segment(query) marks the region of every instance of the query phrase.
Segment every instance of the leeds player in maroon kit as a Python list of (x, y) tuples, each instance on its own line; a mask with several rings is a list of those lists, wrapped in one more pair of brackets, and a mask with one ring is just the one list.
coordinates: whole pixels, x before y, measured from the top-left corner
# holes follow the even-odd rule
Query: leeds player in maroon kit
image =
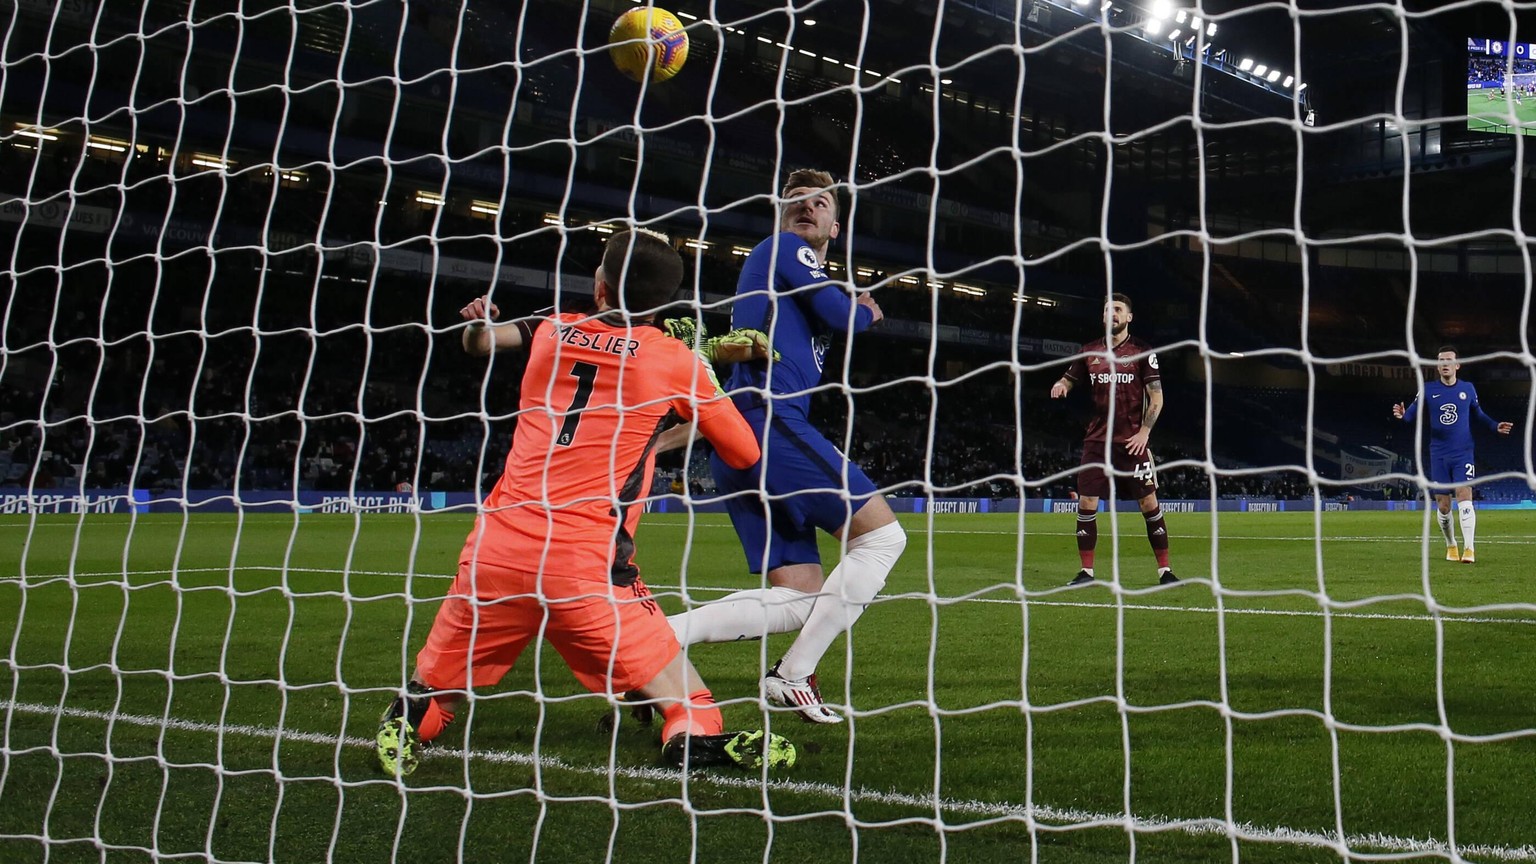
[[(1157, 357), (1146, 344), (1130, 336), (1128, 328), (1133, 316), (1128, 296), (1116, 292), (1104, 312), (1111, 340), (1099, 339), (1084, 345), (1083, 353), (1051, 388), (1051, 398), (1062, 398), (1083, 381), (1090, 383), (1096, 411), (1085, 432), (1081, 470), (1078, 476), (1078, 505), (1077, 538), (1082, 568), (1070, 585), (1092, 584), (1097, 532), (1096, 517), (1100, 498), (1112, 496), (1116, 490), (1132, 492), (1138, 500), (1158, 567), (1160, 584), (1171, 584), (1179, 581), (1170, 568), (1168, 534), (1156, 494), (1157, 483), (1153, 457), (1147, 446), (1150, 434), (1163, 409), (1164, 400)], [(1106, 464), (1113, 469), (1114, 479), (1105, 471)]]

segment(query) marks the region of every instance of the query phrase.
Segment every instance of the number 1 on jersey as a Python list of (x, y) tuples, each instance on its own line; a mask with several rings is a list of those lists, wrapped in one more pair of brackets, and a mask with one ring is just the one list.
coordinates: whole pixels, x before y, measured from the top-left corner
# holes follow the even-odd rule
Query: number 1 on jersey
[(578, 382), (574, 396), (566, 412), (563, 423), (556, 439), (557, 446), (569, 446), (572, 442), (581, 418), (581, 413), (586, 407), (591, 397), (599, 369), (596, 365), (579, 361), (574, 363), (569, 374), (576, 377)]

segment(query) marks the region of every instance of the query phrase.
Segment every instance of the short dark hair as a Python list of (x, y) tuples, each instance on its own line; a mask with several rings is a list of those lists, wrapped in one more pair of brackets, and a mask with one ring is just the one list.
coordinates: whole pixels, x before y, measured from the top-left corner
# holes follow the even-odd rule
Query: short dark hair
[(630, 314), (648, 314), (670, 303), (676, 295), (683, 277), (684, 267), (681, 257), (665, 235), (645, 229), (624, 230), (613, 235), (605, 245), (601, 265), (607, 282), (615, 291), (615, 301), (619, 308)]
[(1455, 345), (1443, 345), (1437, 349), (1436, 354), (1447, 353), (1451, 353), (1456, 355), (1459, 360), (1459, 352)]
[(814, 188), (828, 190), (834, 206), (834, 214), (840, 213), (840, 203), (835, 180), (829, 172), (820, 169), (798, 168), (790, 171), (786, 178), (785, 184), (781, 192), (781, 197), (788, 197), (791, 190), (798, 188)]
[(1130, 297), (1123, 293), (1113, 293), (1111, 296), (1111, 303), (1116, 302), (1120, 302), (1126, 305), (1128, 313), (1134, 311), (1132, 302)]

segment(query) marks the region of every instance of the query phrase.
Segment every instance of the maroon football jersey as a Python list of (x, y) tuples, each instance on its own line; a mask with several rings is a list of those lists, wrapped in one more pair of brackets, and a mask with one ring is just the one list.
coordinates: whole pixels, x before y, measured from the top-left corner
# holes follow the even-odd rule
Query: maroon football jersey
[(1141, 429), (1146, 388), (1149, 383), (1161, 380), (1157, 357), (1146, 344), (1131, 336), (1114, 350), (1115, 361), (1112, 368), (1104, 354), (1107, 343), (1103, 338), (1085, 344), (1081, 355), (1071, 364), (1065, 376), (1076, 387), (1087, 383), (1091, 388), (1096, 411), (1087, 428), (1084, 441), (1104, 441), (1110, 428), (1110, 414), (1113, 410), (1113, 442), (1124, 442)]

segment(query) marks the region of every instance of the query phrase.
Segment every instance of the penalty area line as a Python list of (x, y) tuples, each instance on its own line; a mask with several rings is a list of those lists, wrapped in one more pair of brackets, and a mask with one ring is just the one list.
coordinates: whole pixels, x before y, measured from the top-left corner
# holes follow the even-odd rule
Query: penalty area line
[[(1000, 820), (1043, 823), (1043, 828), (1129, 827), (1142, 832), (1167, 831), (1197, 836), (1233, 836), (1246, 840), (1323, 848), (1340, 852), (1374, 849), (1395, 853), (1429, 853), (1458, 858), (1469, 855), (1507, 861), (1536, 861), (1536, 846), (1458, 845), (1453, 849), (1445, 840), (1398, 837), (1379, 833), (1334, 835), (1279, 826), (1264, 826), (1215, 818), (1178, 819), (1161, 816), (1131, 816), (1038, 804), (1032, 806), (980, 800), (961, 800), (863, 788), (856, 789), (819, 782), (764, 778), (693, 771), (689, 783), (736, 789), (765, 790), (823, 798), (838, 802), (864, 802)], [(227, 735), (364, 749), (376, 747), (372, 739), (240, 724), (215, 724), (178, 719), (103, 712), (5, 700), (0, 702), (0, 712), (104, 722), (119, 725), (197, 734)], [(536, 767), (598, 778), (619, 777), (632, 780), (681, 782), (684, 773), (672, 768), (573, 764), (558, 758), (501, 750), (430, 748), (422, 754), (425, 761), (459, 760)]]

